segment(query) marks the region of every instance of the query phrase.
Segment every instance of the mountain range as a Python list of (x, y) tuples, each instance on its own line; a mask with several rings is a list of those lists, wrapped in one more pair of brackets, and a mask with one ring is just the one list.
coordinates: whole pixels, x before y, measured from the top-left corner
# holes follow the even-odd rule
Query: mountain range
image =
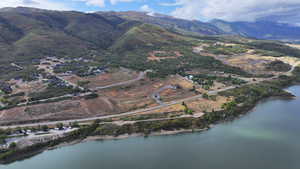
[(142, 12), (128, 11), (130, 12), (98, 12), (98, 14), (106, 15), (117, 16), (131, 20), (133, 20), (161, 26), (167, 29), (175, 30), (182, 33), (196, 33), (204, 35), (219, 35), (226, 34), (243, 36), (253, 38), (271, 40), (296, 41), (300, 40), (300, 27), (291, 25), (286, 23), (278, 23), (274, 21), (264, 20), (260, 20), (253, 22), (229, 22), (221, 20), (216, 19), (209, 22), (201, 22), (197, 20), (186, 20), (172, 17), (167, 15), (157, 14), (152, 14), (152, 15)]
[(8, 63), (12, 61), (26, 62), (32, 59), (47, 56), (69, 56), (73, 57), (82, 56), (99, 56), (104, 55), (109, 51), (129, 51), (140, 46), (149, 47), (156, 45), (168, 44), (169, 42), (176, 43), (185, 36), (198, 36), (211, 35), (215, 36), (222, 35), (237, 35), (254, 38), (261, 39), (290, 40), (296, 41), (300, 39), (300, 27), (291, 26), (286, 24), (281, 24), (269, 22), (227, 22), (218, 20), (214, 20), (208, 23), (192, 20), (185, 20), (159, 14), (152, 15), (142, 12), (105, 12), (85, 13), (74, 11), (56, 11), (19, 7), (17, 8), (4, 8), (0, 9), (0, 59), (1, 63)]

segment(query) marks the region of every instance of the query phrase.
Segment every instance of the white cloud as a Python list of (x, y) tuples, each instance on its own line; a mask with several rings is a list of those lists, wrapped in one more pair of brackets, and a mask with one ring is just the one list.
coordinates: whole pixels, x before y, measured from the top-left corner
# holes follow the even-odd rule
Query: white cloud
[(69, 8), (62, 3), (54, 2), (53, 2), (49, 0), (0, 0), (0, 8), (7, 7), (20, 7), (18, 6), (26, 7), (30, 7), (46, 9), (57, 10), (69, 10)]
[(120, 2), (132, 2), (136, 0), (110, 0), (110, 3), (114, 5)]
[(159, 5), (164, 6), (177, 6), (184, 5), (184, 3), (182, 1), (178, 0), (174, 2), (163, 2), (159, 3)]
[(72, 0), (75, 1), (79, 1), (87, 3), (85, 4), (88, 5), (95, 6), (104, 7), (105, 5), (105, 0)]
[(136, 0), (72, 0), (75, 1), (79, 1), (84, 2), (88, 5), (96, 6), (101, 7), (105, 7), (106, 1), (108, 1), (113, 5), (114, 5), (120, 2), (132, 2)]
[[(217, 18), (232, 21), (253, 21), (257, 19), (269, 17), (274, 16), (299, 16), (300, 0), (200, 0), (175, 0), (173, 5), (179, 6), (172, 13), (174, 16), (187, 19), (198, 19), (202, 18), (211, 19)], [(171, 3), (166, 5), (172, 5)]]
[(151, 8), (150, 9), (149, 5), (143, 5), (140, 9), (141, 11), (146, 12), (147, 12), (148, 15), (153, 16), (155, 15), (155, 11)]
[[(51, 0), (0, 0), (0, 8), (7, 7), (16, 7), (20, 6), (27, 7), (32, 7), (45, 9), (60, 10), (71, 10), (71, 9), (66, 1), (62, 2)], [(114, 5), (120, 2), (132, 2), (136, 0), (68, 0), (71, 1), (83, 2), (87, 5), (101, 7), (105, 7), (105, 3), (108, 2)]]

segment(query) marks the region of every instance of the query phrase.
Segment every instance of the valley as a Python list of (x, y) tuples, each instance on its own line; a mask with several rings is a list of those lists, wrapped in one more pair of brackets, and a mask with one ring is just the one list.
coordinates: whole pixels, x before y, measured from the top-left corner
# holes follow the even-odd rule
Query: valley
[[(84, 140), (90, 137), (116, 137), (126, 134), (140, 134), (148, 137), (151, 133), (185, 131), (202, 131), (217, 123), (234, 119), (248, 112), (261, 100), (274, 96), (293, 98), (292, 94), (282, 89), (300, 81), (300, 45), (278, 41), (260, 40), (232, 35), (220, 35), (210, 24), (199, 31), (208, 35), (193, 34), (169, 29), (162, 20), (154, 25), (148, 16), (145, 22), (136, 14), (132, 19), (132, 13), (84, 13), (69, 11), (52, 11), (14, 8), (0, 13), (0, 18), (9, 21), (1, 23), (7, 30), (11, 39), (2, 40), (4, 52), (0, 56), (0, 91), (0, 141), (1, 147), (0, 162), (5, 163), (24, 158), (29, 154), (39, 152), (66, 143)], [(175, 23), (169, 18), (166, 23)], [(24, 20), (31, 21), (28, 25)], [(89, 23), (82, 24), (83, 20)]]

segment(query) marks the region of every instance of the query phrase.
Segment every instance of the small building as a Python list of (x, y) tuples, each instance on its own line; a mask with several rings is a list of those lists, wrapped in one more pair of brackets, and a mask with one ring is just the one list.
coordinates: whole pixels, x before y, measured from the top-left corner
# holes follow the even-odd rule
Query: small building
[(194, 76), (193, 75), (189, 75), (188, 78), (189, 80), (193, 80)]
[(13, 92), (11, 91), (13, 91), (11, 87), (8, 83), (4, 82), (0, 82), (0, 90), (6, 94), (9, 94)]

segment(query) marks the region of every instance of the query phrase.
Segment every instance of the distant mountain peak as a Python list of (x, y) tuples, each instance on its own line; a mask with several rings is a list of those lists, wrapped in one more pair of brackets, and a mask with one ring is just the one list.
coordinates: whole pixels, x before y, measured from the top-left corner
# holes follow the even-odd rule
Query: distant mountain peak
[(21, 7), (14, 7), (16, 8), (10, 7), (0, 8), (0, 12), (15, 12), (22, 13), (26, 13), (39, 12), (48, 11), (50, 10), (35, 8), (29, 7), (25, 7), (19, 6)]
[[(114, 26), (124, 22), (125, 26), (129, 23), (123, 21), (129, 21), (130, 24), (137, 23), (144, 23), (156, 25), (177, 33), (193, 35), (235, 35), (250, 37), (259, 39), (278, 40), (300, 40), (300, 27), (282, 22), (276, 22), (275, 19), (266, 18), (262, 18), (254, 22), (245, 22), (241, 21), (235, 22), (231, 22), (218, 19), (211, 20), (210, 22), (203, 22), (196, 20), (187, 20), (159, 13), (152, 13), (140, 11), (127, 11), (117, 12), (113, 11), (107, 12), (102, 11), (90, 13), (87, 13), (75, 11), (65, 12), (40, 9), (36, 8), (20, 7), (14, 8), (0, 8), (0, 14), (7, 13), (4, 15), (19, 14), (24, 14), (26, 15), (21, 17), (32, 17), (29, 19), (44, 21), (44, 25), (40, 25), (37, 23), (39, 29), (45, 28), (45, 25), (52, 25), (48, 27), (59, 25), (63, 27), (68, 24), (70, 19), (75, 19), (70, 16), (81, 16), (77, 18), (81, 22), (86, 22), (90, 24), (88, 29), (96, 29), (96, 27), (90, 25), (98, 24), (93, 22), (98, 17), (98, 21)], [(3, 17), (2, 22), (7, 24), (7, 27), (15, 25), (14, 21), (19, 22), (13, 18), (7, 18)], [(29, 29), (36, 29), (35, 25), (31, 24), (29, 27), (27, 24), (27, 20), (21, 23), (23, 23), (24, 28)], [(21, 26), (16, 26), (16, 30)], [(85, 19), (89, 17), (89, 21)], [(72, 34), (76, 34), (75, 32), (71, 32)], [(113, 34), (108, 36), (114, 36)], [(17, 35), (12, 37), (18, 37)]]

